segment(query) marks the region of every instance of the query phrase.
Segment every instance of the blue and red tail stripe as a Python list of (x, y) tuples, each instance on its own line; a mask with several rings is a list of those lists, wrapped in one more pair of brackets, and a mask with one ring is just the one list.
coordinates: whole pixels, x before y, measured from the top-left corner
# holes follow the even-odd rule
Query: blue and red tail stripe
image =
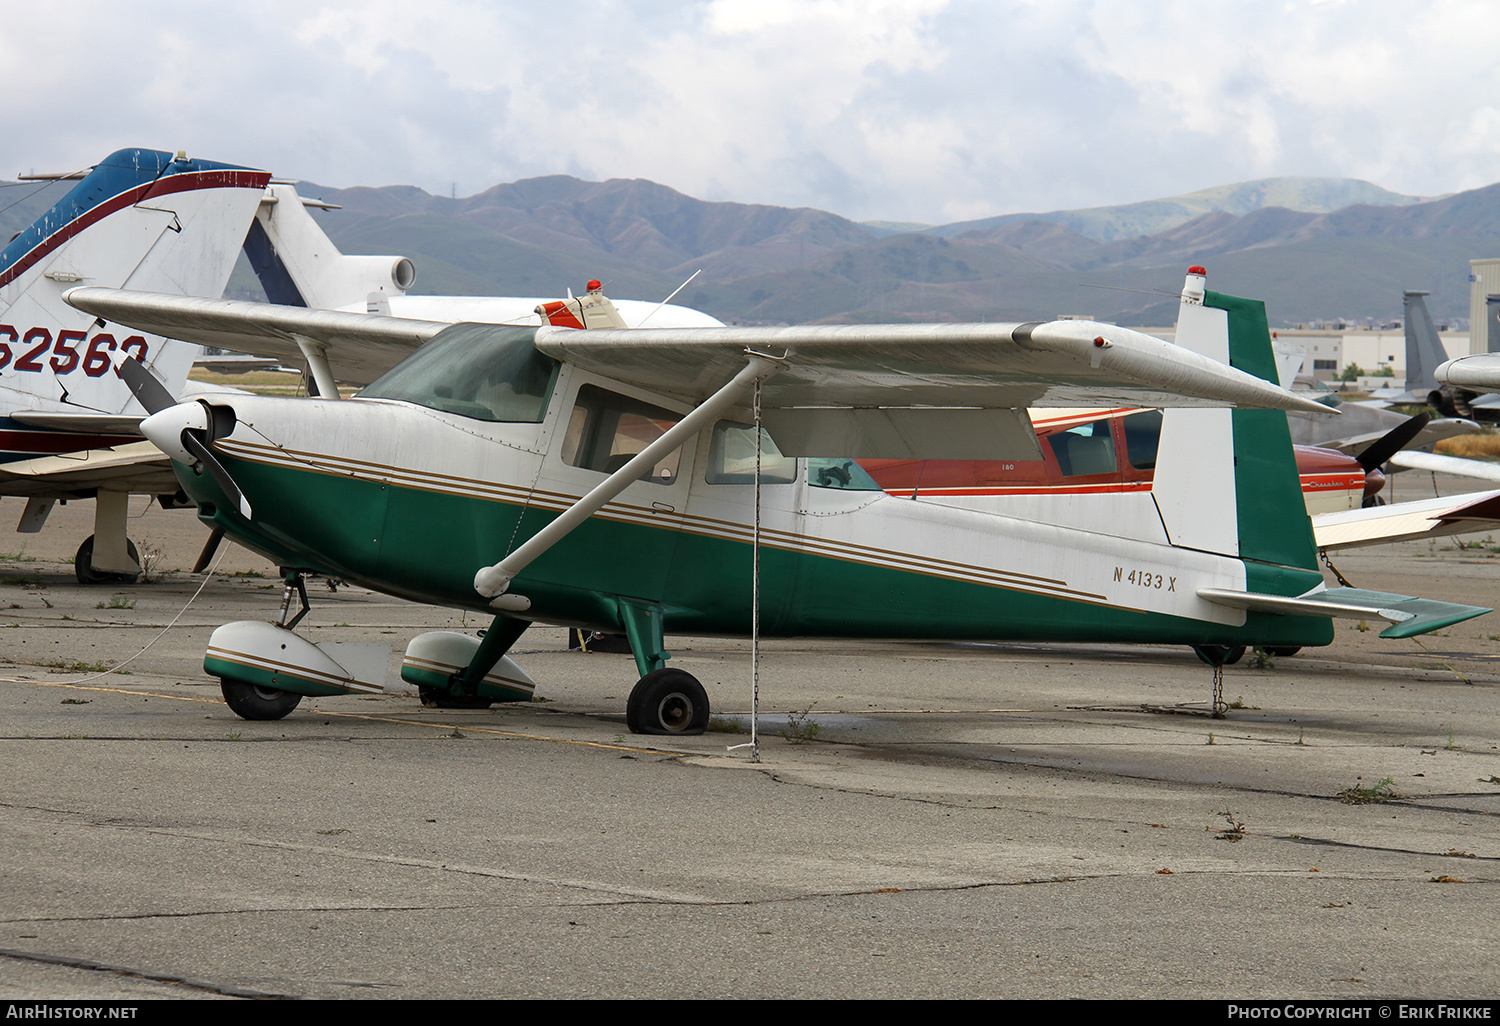
[(263, 188), (269, 183), (270, 173), (240, 166), (198, 159), (178, 159), (162, 150), (126, 149), (113, 153), (89, 172), (73, 189), (27, 229), (18, 234), (0, 253), (0, 287), (7, 285), (65, 242), (114, 212), (151, 198), (175, 193), (218, 188)]

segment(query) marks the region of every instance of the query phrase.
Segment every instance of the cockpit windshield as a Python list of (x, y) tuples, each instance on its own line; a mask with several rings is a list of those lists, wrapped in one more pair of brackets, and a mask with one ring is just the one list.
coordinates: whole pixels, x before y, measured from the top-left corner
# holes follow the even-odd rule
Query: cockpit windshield
[(536, 328), (485, 324), (459, 324), (441, 331), (413, 355), (360, 392), (359, 397), (401, 400), (451, 414), (491, 422), (541, 422), (557, 376), (558, 362), (536, 351), (533, 342)]

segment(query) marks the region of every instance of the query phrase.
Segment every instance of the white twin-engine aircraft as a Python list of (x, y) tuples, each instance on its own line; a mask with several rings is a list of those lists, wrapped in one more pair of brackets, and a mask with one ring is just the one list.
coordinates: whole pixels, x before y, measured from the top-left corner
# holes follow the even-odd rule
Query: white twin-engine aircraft
[[(179, 404), (140, 369), (124, 364), (152, 415), (141, 427), (171, 458), (203, 521), (284, 567), (287, 588), (277, 623), (235, 622), (215, 631), (204, 661), (234, 711), (247, 718), (281, 718), (305, 696), (379, 691), (388, 653), (303, 640), (289, 629), (307, 612), (303, 574), (327, 574), (407, 599), (486, 612), (495, 618), (481, 639), (450, 632), (423, 634), (408, 645), (401, 676), (433, 699), (482, 702), (529, 699), (535, 684), (505, 654), (533, 621), (627, 634), (641, 675), (626, 705), (631, 730), (650, 733), (702, 732), (709, 698), (694, 677), (667, 666), (666, 633), (742, 635), (752, 632), (752, 552), (760, 554), (759, 631), (765, 635), (1174, 643), (1192, 646), (1217, 668), (1232, 648), (1328, 645), (1335, 616), (1389, 620), (1382, 637), (1412, 637), (1488, 610), (1414, 597), (1324, 586), (1282, 409), (1322, 408), (1277, 386), (1263, 303), (1205, 291), (1202, 275), (1188, 275), (1175, 345), (1118, 326), (1076, 321), (1016, 324), (592, 329), (427, 321), (76, 287), (66, 301), (106, 321), (251, 353), (301, 352), (328, 381), (386, 371), (354, 399), (229, 396)], [(1027, 407), (1165, 407), (1151, 495), (1158, 517), (1147, 530), (1102, 508), (1092, 524), (1064, 526), (891, 497), (861, 469), (855, 458), (1040, 460)]]

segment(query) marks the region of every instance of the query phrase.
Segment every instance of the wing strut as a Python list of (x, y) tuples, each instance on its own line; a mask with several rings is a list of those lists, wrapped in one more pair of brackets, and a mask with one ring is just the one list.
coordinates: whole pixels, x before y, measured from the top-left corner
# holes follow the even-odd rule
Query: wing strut
[(704, 425), (712, 422), (740, 401), (752, 385), (777, 371), (784, 364), (781, 359), (745, 350), (750, 359), (735, 377), (587, 494), (580, 498), (548, 525), (497, 564), (480, 569), (475, 575), (474, 586), (479, 595), (492, 599), (491, 607), (518, 611), (527, 607), (516, 605), (521, 596), (507, 597), (505, 593), (514, 577), (617, 495)]
[(292, 337), (304, 356), (320, 397), (327, 399), (338, 399), (342, 398), (335, 382), (327, 356), (327, 346), (301, 334), (293, 333)]

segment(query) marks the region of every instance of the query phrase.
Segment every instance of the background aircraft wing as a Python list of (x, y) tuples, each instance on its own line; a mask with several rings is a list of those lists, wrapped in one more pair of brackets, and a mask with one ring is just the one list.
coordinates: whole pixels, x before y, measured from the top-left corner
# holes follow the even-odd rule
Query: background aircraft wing
[(1453, 359), (1442, 363), (1436, 370), (1436, 377), (1439, 382), (1470, 390), (1488, 392), (1500, 391), (1500, 354), (1483, 353)]
[(0, 464), (0, 484), (6, 495), (37, 496), (55, 498), (84, 497), (101, 488), (147, 494), (173, 494), (180, 488), (168, 458), (154, 445), (144, 440), (105, 448), (80, 451)]
[(1392, 455), (1388, 462), (1403, 468), (1465, 476), (1483, 480), (1500, 481), (1500, 464), (1490, 462), (1417, 451), (1402, 451)]
[[(1479, 424), (1471, 420), (1456, 418), (1442, 418), (1431, 421), (1403, 447), (1405, 452), (1431, 446), (1444, 439), (1483, 430)], [(1350, 455), (1358, 454), (1368, 446), (1389, 434), (1389, 427), (1380, 430), (1361, 433), (1340, 438), (1300, 442), (1322, 448), (1334, 449)], [(1302, 440), (1294, 437), (1294, 441)]]
[(217, 300), (93, 287), (72, 288), (64, 297), (71, 306), (107, 320), (173, 338), (297, 364), (305, 358), (296, 336), (301, 336), (323, 350), (339, 379), (356, 384), (369, 383), (408, 356), (449, 323), (228, 300)]
[(133, 435), (140, 438), (138, 428), (144, 414), (107, 414), (81, 410), (76, 411), (20, 410), (9, 415), (11, 419), (28, 426), (75, 433)]
[(1333, 549), (1388, 542), (1472, 532), (1500, 526), (1500, 491), (1480, 492), (1316, 515), (1312, 519), (1316, 546), (1321, 549)]

